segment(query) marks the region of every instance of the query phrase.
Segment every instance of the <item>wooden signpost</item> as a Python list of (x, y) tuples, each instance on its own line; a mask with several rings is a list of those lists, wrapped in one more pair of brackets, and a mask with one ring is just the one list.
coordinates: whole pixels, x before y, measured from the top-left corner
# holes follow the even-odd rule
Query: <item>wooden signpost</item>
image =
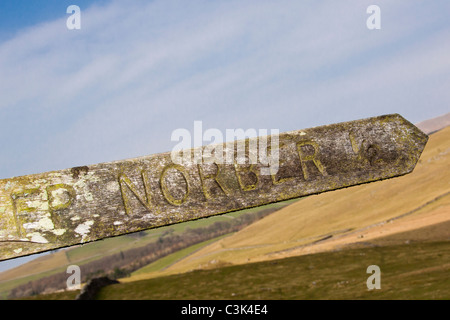
[[(395, 114), (283, 133), (278, 136), (278, 170), (269, 169), (269, 174), (260, 174), (264, 168), (267, 173), (268, 165), (261, 163), (192, 163), (184, 165), (172, 162), (171, 152), (120, 161), (111, 162), (7, 179), (0, 180), (0, 261), (12, 258), (93, 241), (105, 238), (247, 208), (403, 175), (413, 170), (429, 138), (417, 128), (399, 115)], [(223, 144), (223, 152), (235, 151), (236, 143)], [(190, 151), (194, 154), (198, 148)]]

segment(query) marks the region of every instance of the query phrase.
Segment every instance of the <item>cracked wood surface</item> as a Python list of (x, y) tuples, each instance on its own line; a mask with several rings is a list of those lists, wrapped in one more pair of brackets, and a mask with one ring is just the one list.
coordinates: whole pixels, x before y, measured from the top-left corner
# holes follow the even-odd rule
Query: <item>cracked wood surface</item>
[[(243, 145), (236, 142), (199, 147), (184, 154), (194, 156), (199, 153), (224, 156), (225, 163), (205, 157), (199, 162), (174, 163), (170, 152), (136, 158), (0, 180), (0, 261), (12, 258), (93, 241), (105, 238), (262, 205), (266, 204), (394, 177), (410, 173), (414, 168), (428, 140), (428, 136), (398, 114), (394, 114), (283, 133), (276, 136), (259, 137), (245, 140)], [(278, 161), (267, 162), (264, 156), (278, 155)], [(245, 153), (239, 153), (239, 145), (244, 146)], [(261, 147), (252, 150), (251, 145)]]

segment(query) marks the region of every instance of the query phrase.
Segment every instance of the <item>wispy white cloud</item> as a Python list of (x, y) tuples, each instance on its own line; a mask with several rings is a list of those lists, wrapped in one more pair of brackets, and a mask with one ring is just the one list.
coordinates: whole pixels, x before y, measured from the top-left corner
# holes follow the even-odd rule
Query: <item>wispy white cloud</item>
[(412, 1), (407, 4), (378, 1), (382, 11), (382, 30), (369, 31), (366, 27), (368, 1), (225, 1), (139, 1), (133, 2), (113, 1), (109, 5), (92, 7), (82, 11), (82, 30), (68, 31), (65, 26), (65, 17), (23, 31), (17, 37), (0, 44), (0, 85), (1, 147), (4, 151), (0, 160), (1, 176), (5, 177), (118, 159), (171, 150), (170, 133), (178, 127), (191, 128), (194, 120), (203, 120), (205, 126), (220, 128), (278, 128), (282, 131), (398, 111), (413, 122), (448, 112), (450, 69), (448, 57), (450, 24), (446, 23), (449, 6), (444, 0), (427, 3)]

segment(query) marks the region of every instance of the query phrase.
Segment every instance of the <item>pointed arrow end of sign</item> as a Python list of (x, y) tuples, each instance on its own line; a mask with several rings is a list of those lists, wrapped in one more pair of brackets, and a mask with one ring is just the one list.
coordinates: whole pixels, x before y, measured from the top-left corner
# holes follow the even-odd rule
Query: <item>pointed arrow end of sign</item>
[(405, 174), (412, 172), (419, 161), (420, 157), (424, 150), (429, 138), (429, 136), (422, 131), (416, 126), (407, 120), (399, 114), (393, 114), (389, 122), (391, 125), (395, 125), (398, 127), (394, 131), (398, 133), (395, 137), (397, 145), (402, 147), (397, 148), (401, 151), (401, 157), (399, 158), (404, 160), (403, 165), (405, 169)]

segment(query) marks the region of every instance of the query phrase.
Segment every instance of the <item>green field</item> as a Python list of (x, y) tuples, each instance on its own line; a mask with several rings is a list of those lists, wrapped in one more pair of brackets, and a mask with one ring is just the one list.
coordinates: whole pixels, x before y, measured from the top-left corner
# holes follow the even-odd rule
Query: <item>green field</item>
[(215, 238), (199, 243), (178, 251), (172, 254), (166, 256), (142, 268), (137, 270), (130, 275), (132, 276), (136, 276), (160, 271), (171, 265), (175, 262), (185, 257), (199, 249), (207, 245), (229, 235), (224, 235), (219, 237)]
[[(334, 252), (320, 253), (269, 261), (204, 270), (193, 271), (188, 273), (114, 285), (102, 289), (97, 298), (102, 299), (149, 299), (153, 300), (166, 299), (335, 299), (450, 299), (450, 241), (441, 241), (366, 248), (350, 249)], [(370, 274), (366, 273), (369, 265), (378, 265), (381, 270), (381, 289), (368, 290), (366, 282)], [(77, 292), (34, 297), (36, 299), (73, 299)]]

